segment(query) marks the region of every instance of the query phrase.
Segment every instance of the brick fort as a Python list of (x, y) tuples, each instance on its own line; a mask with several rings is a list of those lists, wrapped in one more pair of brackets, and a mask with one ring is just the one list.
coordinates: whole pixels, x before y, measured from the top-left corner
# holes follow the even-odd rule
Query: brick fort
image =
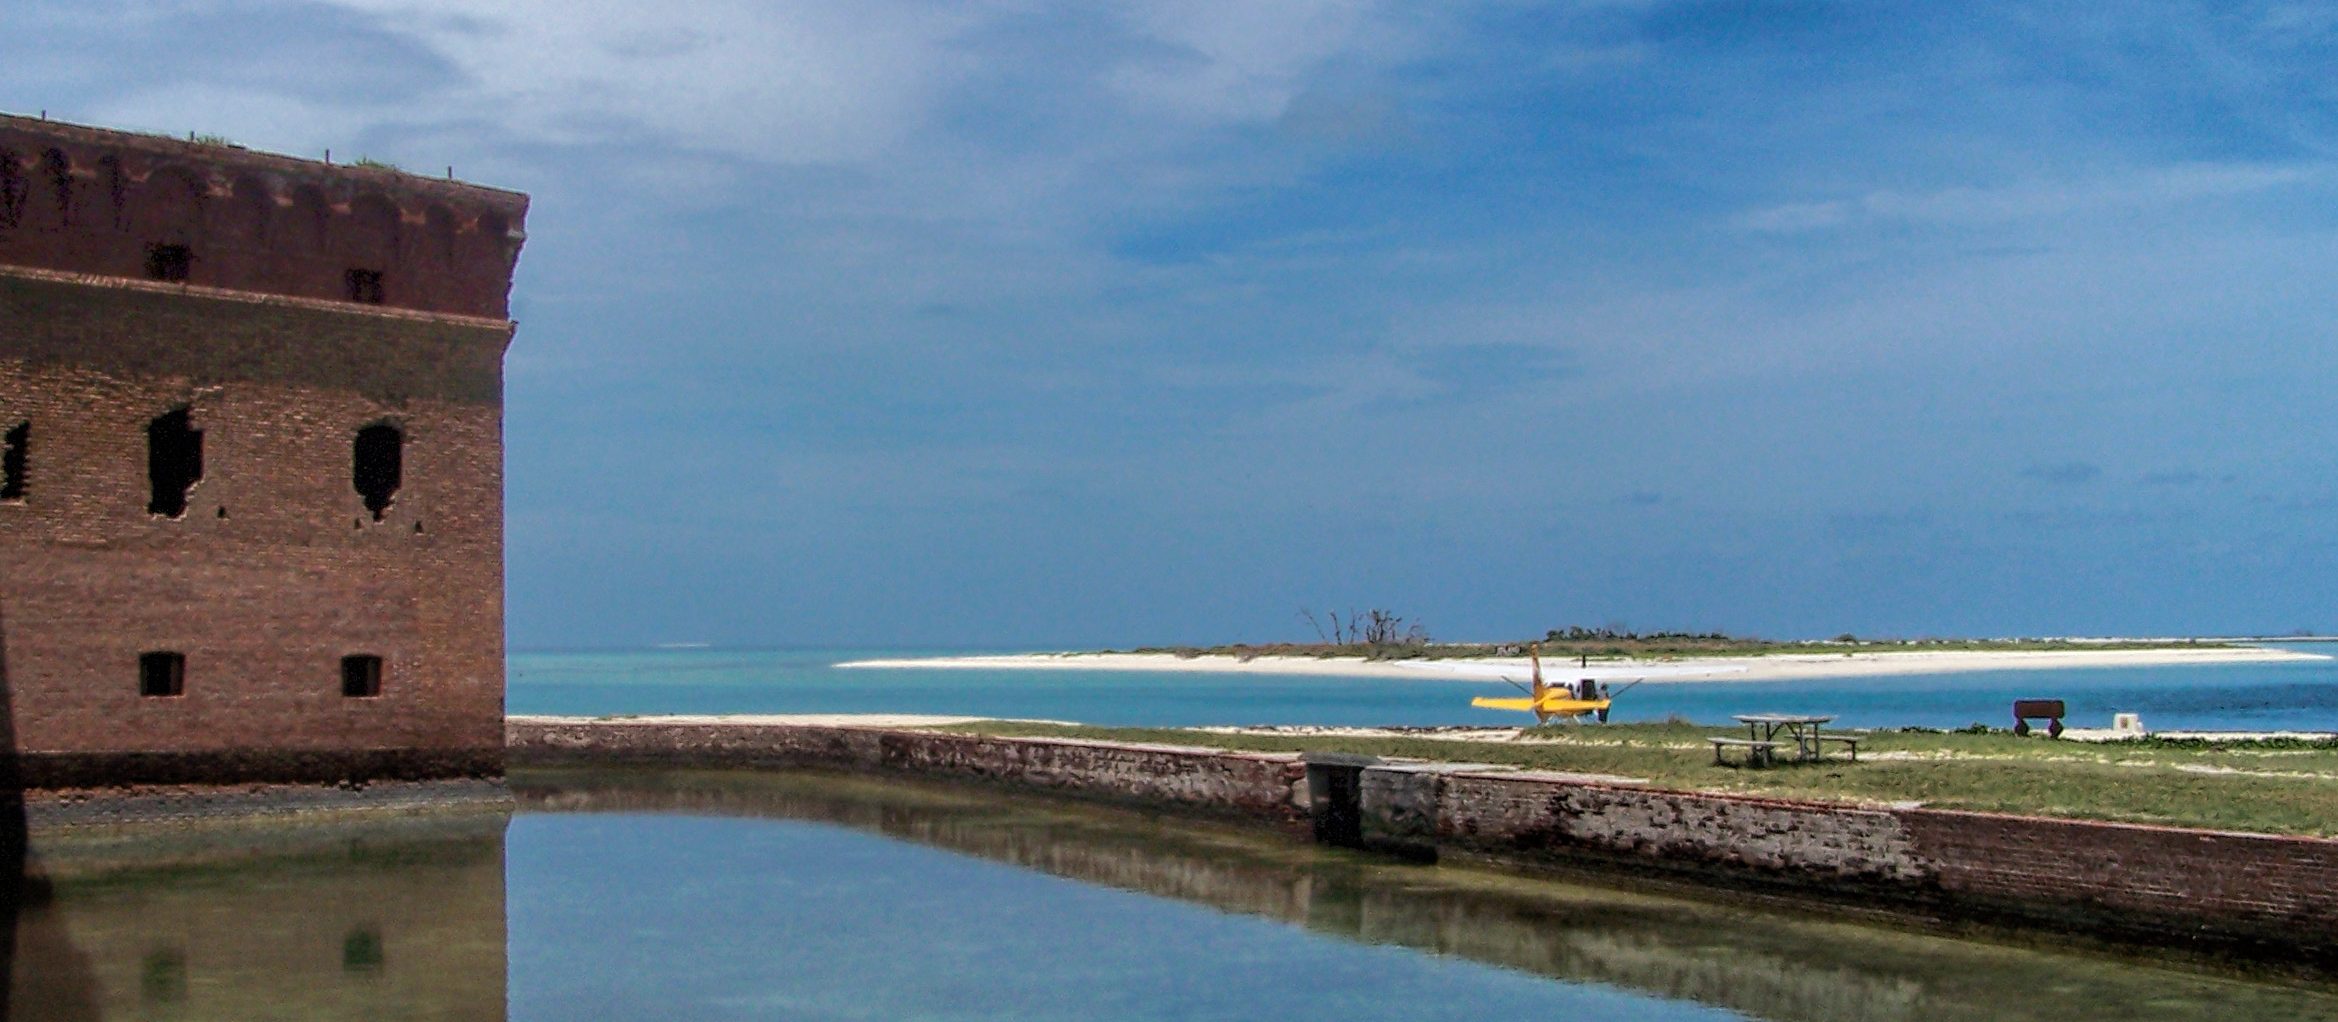
[(148, 783), (325, 782), (501, 775), (503, 760), (502, 363), (514, 330), (506, 301), (524, 233), (525, 195), (367, 166), (338, 166), (242, 149), (0, 115), (0, 741), (13, 787), (64, 788)]

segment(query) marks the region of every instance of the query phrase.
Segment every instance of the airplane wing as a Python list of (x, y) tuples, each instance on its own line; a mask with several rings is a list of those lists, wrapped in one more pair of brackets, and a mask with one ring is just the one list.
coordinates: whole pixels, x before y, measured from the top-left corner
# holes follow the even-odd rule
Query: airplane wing
[(1478, 697), (1471, 700), (1472, 707), (1516, 711), (1531, 711), (1535, 708), (1533, 699), (1527, 698), (1508, 698)]
[(1478, 697), (1471, 700), (1472, 707), (1516, 711), (1539, 711), (1548, 714), (1571, 715), (1587, 714), (1607, 709), (1611, 705), (1608, 700), (1584, 700), (1565, 696), (1558, 693), (1553, 693), (1545, 696), (1539, 708), (1531, 698), (1501, 697)]

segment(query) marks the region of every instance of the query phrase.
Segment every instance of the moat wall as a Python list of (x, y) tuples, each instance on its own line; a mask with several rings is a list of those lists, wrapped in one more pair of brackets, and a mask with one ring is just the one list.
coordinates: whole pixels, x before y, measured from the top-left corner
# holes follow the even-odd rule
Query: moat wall
[(992, 783), (1123, 804), (1259, 822), (1304, 834), (1309, 826), (1305, 768), (1296, 755), (1240, 753), (1187, 747), (992, 737), (864, 728), (515, 718), (507, 723), (507, 756), (514, 765), (626, 765), (689, 768), (793, 768), (902, 773), (944, 779)]
[(521, 718), (507, 724), (511, 764), (824, 769), (973, 781), (1172, 811), (1255, 821), (1295, 833), (1321, 832), (1324, 817), (1353, 813), (1355, 844), (1419, 857), (1456, 857), (1558, 869), (1616, 869), (1934, 919), (2049, 929), (2107, 939), (2325, 969), (2338, 964), (2338, 841), (1906, 808), (1864, 807), (1649, 789), (1570, 776), (1453, 765), (1314, 763), (1289, 755), (1047, 739), (1016, 739), (845, 727)]

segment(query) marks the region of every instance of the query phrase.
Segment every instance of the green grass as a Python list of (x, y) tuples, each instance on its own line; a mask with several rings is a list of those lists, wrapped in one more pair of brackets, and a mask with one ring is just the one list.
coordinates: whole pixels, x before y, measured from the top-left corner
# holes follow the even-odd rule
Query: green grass
[(2338, 836), (2338, 743), (2289, 740), (2236, 744), (2154, 740), (2096, 744), (2015, 737), (2006, 733), (1883, 731), (1866, 733), (1856, 763), (1832, 754), (1825, 762), (1754, 769), (1715, 766), (1707, 736), (1744, 736), (1743, 730), (1679, 724), (1553, 726), (1516, 741), (1461, 741), (1411, 736), (1381, 737), (1219, 733), (1181, 729), (1107, 728), (983, 721), (949, 730), (1007, 736), (1067, 737), (1190, 745), (1253, 751), (1335, 751), (1395, 758), (1493, 763), (1525, 768), (1623, 775), (1663, 787), (1816, 800), (1873, 803), (1917, 802), (1930, 807), (2301, 835)]

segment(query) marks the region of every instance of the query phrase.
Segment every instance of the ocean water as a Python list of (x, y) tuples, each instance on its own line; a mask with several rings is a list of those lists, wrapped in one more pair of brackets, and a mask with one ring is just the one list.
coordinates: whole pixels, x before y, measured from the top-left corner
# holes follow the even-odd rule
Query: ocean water
[[(1514, 694), (1499, 681), (1066, 671), (1062, 670), (837, 669), (839, 661), (904, 655), (888, 650), (691, 650), (515, 653), (509, 660), (508, 708), (513, 714), (810, 713), (923, 713), (1060, 720), (1130, 726), (1309, 724), (1358, 726), (1389, 725), (1517, 724), (1524, 716), (1470, 707), (1471, 696)], [(2107, 727), (2116, 712), (2136, 712), (2153, 729), (2338, 731), (2338, 659), (2211, 666), (2034, 670), (1780, 682), (1653, 682), (1633, 688), (1618, 698), (1614, 720), (1649, 721), (1674, 717), (1725, 725), (1733, 714), (1763, 712), (1832, 714), (1845, 727), (2011, 725), (2010, 704), (2020, 698), (2060, 698), (2068, 704), (2070, 726)], [(2338, 646), (2300, 644), (2307, 652), (2338, 652)]]
[(1457, 1020), (1569, 1018), (1682, 1022), (1756, 1018), (1787, 1022), (2022, 1022), (2087, 1018), (2243, 1021), (2338, 1018), (2338, 989), (2244, 981), (2175, 970), (2148, 959), (1949, 939), (1740, 903), (1707, 903), (1611, 883), (1561, 883), (1381, 860), (1251, 832), (1168, 825), (1138, 814), (945, 788), (806, 775), (523, 770), (512, 777), (520, 814), (236, 828), (44, 847), (0, 876), (0, 1018), (36, 1020), (787, 1020)]

